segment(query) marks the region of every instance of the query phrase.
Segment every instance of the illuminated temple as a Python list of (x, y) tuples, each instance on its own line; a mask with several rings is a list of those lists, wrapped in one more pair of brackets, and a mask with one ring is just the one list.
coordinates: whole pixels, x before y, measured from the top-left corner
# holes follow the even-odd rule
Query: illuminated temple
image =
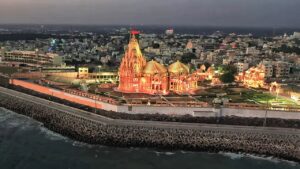
[(178, 61), (172, 64), (167, 67), (153, 60), (147, 62), (140, 49), (138, 41), (135, 36), (135, 34), (132, 34), (128, 46), (122, 59), (121, 64), (119, 70), (119, 82), (118, 91), (126, 93), (138, 93), (155, 94), (164, 95), (169, 94), (171, 90), (176, 93), (188, 93), (198, 88), (197, 84), (198, 78), (195, 74), (190, 74), (188, 66)]

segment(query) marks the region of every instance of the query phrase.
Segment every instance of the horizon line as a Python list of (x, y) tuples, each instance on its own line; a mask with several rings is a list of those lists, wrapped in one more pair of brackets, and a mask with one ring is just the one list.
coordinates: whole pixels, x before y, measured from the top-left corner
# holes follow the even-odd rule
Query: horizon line
[(300, 29), (300, 27), (294, 26), (296, 27), (277, 26), (239, 26), (235, 25), (231, 26), (227, 25), (221, 26), (223, 25), (196, 25), (190, 24), (192, 25), (182, 24), (170, 24), (166, 25), (162, 24), (90, 24), (70, 23), (0, 23), (0, 26), (9, 26), (11, 25), (15, 26), (19, 25), (38, 26), (44, 25), (45, 26), (104, 26), (111, 27), (109, 26), (124, 27), (164, 27), (168, 28), (177, 27), (195, 27), (200, 28), (198, 27), (207, 28), (241, 28), (248, 29), (246, 28), (257, 29)]

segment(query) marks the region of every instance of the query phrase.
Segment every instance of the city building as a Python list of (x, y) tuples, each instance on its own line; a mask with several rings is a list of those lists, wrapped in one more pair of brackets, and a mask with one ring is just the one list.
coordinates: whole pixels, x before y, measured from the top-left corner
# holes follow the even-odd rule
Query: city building
[(61, 72), (55, 71), (43, 71), (42, 73), (46, 76), (46, 80), (53, 82), (57, 82), (61, 83), (77, 85), (82, 84), (100, 84), (104, 83), (115, 84), (118, 82), (118, 73), (116, 72), (96, 72), (90, 73), (88, 67), (80, 67), (79, 66), (78, 71), (59, 71)]
[(194, 45), (192, 41), (190, 39), (186, 45), (186, 50), (190, 51), (191, 53), (194, 47)]
[(300, 32), (294, 32), (294, 34), (290, 37), (293, 39), (300, 39)]
[(3, 48), (2, 47), (0, 55), (1, 59), (1, 62), (5, 63), (9, 65), (18, 67), (19, 66), (41, 67), (46, 66), (61, 66), (63, 63), (63, 58), (57, 54), (51, 53), (44, 53), (37, 51), (39, 50), (33, 51), (21, 51), (17, 50), (11, 51), (7, 51)]
[(250, 47), (246, 48), (246, 54), (257, 55), (260, 53), (260, 50), (257, 50), (256, 47)]
[(235, 65), (237, 69), (237, 73), (242, 73), (248, 69), (249, 68), (249, 64), (247, 63), (239, 62), (235, 64)]
[(257, 70), (258, 69), (264, 73), (264, 77), (265, 79), (270, 78), (274, 77), (273, 76), (273, 66), (272, 62), (268, 61), (263, 61), (257, 66)]
[(173, 35), (174, 33), (174, 29), (167, 29), (165, 32), (166, 35), (169, 36)]
[(277, 78), (288, 77), (290, 73), (290, 64), (286, 62), (280, 61), (275, 61), (277, 62), (273, 62), (273, 68), (274, 66), (273, 72), (274, 70), (274, 76)]

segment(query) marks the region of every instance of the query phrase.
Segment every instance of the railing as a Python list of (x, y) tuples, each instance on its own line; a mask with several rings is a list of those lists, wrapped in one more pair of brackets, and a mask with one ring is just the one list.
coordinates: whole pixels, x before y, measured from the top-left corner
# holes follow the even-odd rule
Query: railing
[(119, 105), (119, 102), (116, 100), (112, 98), (101, 96), (85, 92), (79, 91), (80, 90), (70, 89), (64, 89), (63, 91), (67, 93), (79, 96), (88, 98), (99, 101), (111, 104), (118, 105)]
[[(164, 107), (168, 106), (175, 107), (197, 107), (201, 108), (206, 107), (210, 107), (208, 103), (204, 102), (194, 101), (168, 101), (168, 102), (164, 100), (154, 100), (156, 101), (151, 101), (151, 106), (159, 106)], [(132, 99), (133, 100), (128, 99), (127, 101), (127, 105), (147, 105), (142, 100)], [(172, 106), (170, 105), (171, 103), (172, 105)]]
[(16, 79), (20, 78), (33, 79), (40, 79), (46, 76), (42, 73), (40, 72), (31, 72), (29, 73), (15, 73), (11, 75), (11, 77)]
[(264, 110), (270, 110), (287, 111), (296, 111), (294, 112), (300, 111), (300, 108), (299, 107), (285, 106), (273, 106), (259, 105), (255, 104), (239, 103), (227, 103), (223, 105), (225, 106), (223, 107), (227, 108), (231, 108), (246, 109)]

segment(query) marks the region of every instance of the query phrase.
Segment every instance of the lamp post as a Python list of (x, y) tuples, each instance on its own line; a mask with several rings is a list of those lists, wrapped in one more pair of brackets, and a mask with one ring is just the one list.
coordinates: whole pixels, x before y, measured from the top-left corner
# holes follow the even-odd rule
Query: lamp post
[(97, 110), (96, 97), (95, 95), (94, 99), (95, 103), (94, 113), (96, 114)]
[(276, 88), (276, 102), (278, 100), (279, 90), (280, 89)]
[(101, 71), (102, 66), (100, 64), (98, 67), (97, 65), (98, 71), (96, 72), (100, 73)]
[(263, 123), (263, 127), (266, 127), (267, 123), (267, 116), (269, 105), (269, 100), (267, 100), (267, 107), (265, 113), (264, 122)]
[(97, 98), (98, 88), (95, 89), (92, 99), (93, 97), (94, 101), (94, 112), (96, 115), (97, 105), (96, 100)]

